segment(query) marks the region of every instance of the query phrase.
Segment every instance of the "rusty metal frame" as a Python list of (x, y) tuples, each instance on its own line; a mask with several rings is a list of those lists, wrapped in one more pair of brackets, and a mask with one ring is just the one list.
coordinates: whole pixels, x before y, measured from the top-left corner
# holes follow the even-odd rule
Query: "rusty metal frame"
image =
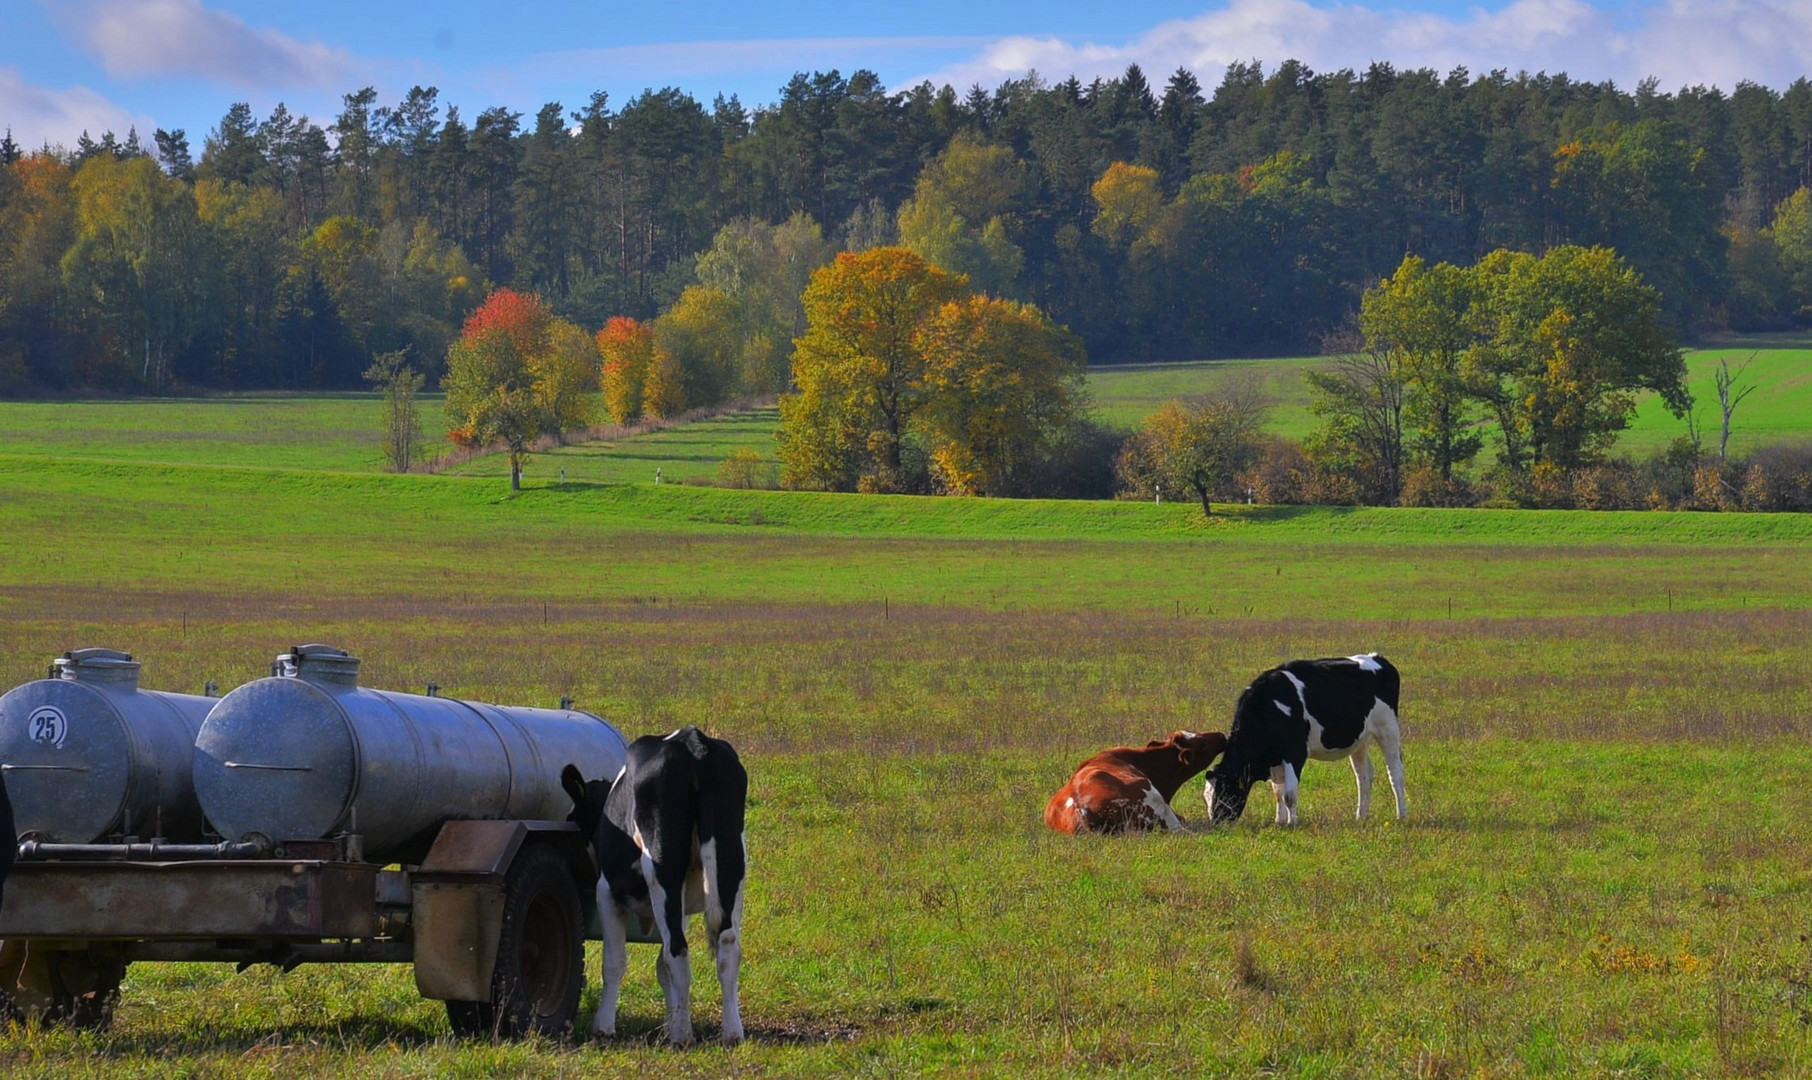
[(17, 862), (7, 881), (6, 903), (0, 914), (0, 939), (169, 940), (232, 938), (292, 938), (308, 940), (376, 937), (378, 933), (377, 865), (279, 860), (198, 860), (166, 863), (132, 862)]

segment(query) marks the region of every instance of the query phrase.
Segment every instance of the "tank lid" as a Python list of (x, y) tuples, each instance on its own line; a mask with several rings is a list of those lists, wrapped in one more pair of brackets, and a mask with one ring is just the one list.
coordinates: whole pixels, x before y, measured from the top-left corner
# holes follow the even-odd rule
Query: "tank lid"
[(333, 684), (356, 685), (361, 660), (336, 647), (317, 643), (292, 647), (289, 653), (280, 655), (273, 666), (275, 673), (285, 677), (299, 677)]
[(52, 661), (47, 677), (73, 681), (138, 684), (140, 664), (134, 661), (129, 653), (105, 648), (83, 648), (69, 651)]

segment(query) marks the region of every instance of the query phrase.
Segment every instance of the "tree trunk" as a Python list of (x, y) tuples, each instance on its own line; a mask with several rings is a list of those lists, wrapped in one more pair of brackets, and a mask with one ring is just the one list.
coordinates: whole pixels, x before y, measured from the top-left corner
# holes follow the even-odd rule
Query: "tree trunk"
[(1204, 487), (1197, 488), (1201, 504), (1205, 517), (1212, 517), (1212, 512), (1210, 502), (1210, 494), (1208, 489)]

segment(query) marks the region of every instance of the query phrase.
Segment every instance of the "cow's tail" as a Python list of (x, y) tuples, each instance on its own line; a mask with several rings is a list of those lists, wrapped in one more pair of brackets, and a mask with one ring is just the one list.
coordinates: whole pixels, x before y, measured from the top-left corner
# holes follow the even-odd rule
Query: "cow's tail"
[(677, 735), (677, 739), (695, 760), (702, 761), (710, 754), (710, 746), (703, 732), (695, 726), (687, 725)]
[(1400, 677), (1396, 668), (1382, 656), (1373, 654), (1379, 669), (1376, 674), (1376, 696), (1391, 708), (1393, 713), (1399, 712)]

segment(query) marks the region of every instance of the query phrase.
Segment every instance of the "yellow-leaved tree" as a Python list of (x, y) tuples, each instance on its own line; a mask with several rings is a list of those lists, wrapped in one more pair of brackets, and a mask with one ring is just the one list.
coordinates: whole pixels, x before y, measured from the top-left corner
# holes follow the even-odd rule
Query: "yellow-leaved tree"
[(944, 304), (927, 323), (920, 337), (926, 359), (926, 406), (921, 415), (937, 486), (951, 494), (1000, 496), (1027, 493), (1032, 472), (1077, 414), (1085, 365), (1080, 341), (1032, 305), (978, 295)]
[(627, 423), (642, 416), (644, 387), (655, 350), (652, 327), (631, 318), (619, 316), (611, 318), (596, 336), (595, 344), (602, 361), (602, 384), (605, 408), (612, 421), (618, 424)]
[(969, 292), (965, 278), (939, 269), (908, 249), (887, 247), (841, 256), (815, 274), (804, 296), (808, 330), (797, 340), (792, 372), (799, 392), (781, 397), (778, 452), (787, 486), (879, 492), (937, 491), (973, 495), (1028, 495), (1039, 485), (1036, 476), (1079, 413), (1084, 358), (1079, 340), (1031, 305)]
[(781, 397), (777, 449), (787, 486), (835, 490), (898, 492), (914, 489), (916, 469), (908, 469), (907, 438), (924, 400), (926, 359), (921, 331), (943, 305), (967, 294), (966, 279), (938, 269), (904, 247), (882, 247), (859, 253), (844, 253), (814, 273), (803, 297), (808, 329), (796, 342), (792, 372), (797, 392)]

